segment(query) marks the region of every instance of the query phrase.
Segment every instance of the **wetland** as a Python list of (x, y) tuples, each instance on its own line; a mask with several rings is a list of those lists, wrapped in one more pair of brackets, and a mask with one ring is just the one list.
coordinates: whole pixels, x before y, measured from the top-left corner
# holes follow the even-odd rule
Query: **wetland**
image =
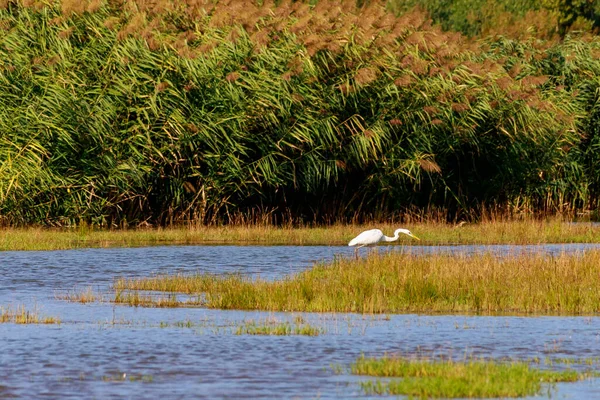
[[(551, 396), (561, 398), (599, 398), (600, 390), (596, 372), (600, 357), (599, 310), (600, 224), (573, 219), (597, 220), (600, 195), (599, 153), (600, 9), (594, 2), (529, 1), (424, 1), (417, 10), (413, 0), (343, 2), (335, 1), (74, 1), (0, 0), (0, 398), (141, 398), (327, 398)], [(418, 245), (403, 238), (392, 246), (354, 251), (345, 244), (375, 222), (387, 234), (401, 222), (423, 239)], [(474, 377), (505, 383), (490, 388)]]
[[(554, 266), (585, 266), (572, 281), (555, 280), (569, 286), (584, 282), (600, 247), (592, 243), (506, 245), (382, 246), (377, 249), (361, 249), (358, 260), (348, 246), (173, 245), (169, 246), (96, 248), (44, 251), (5, 251), (0, 254), (0, 303), (4, 310), (25, 310), (40, 318), (53, 317), (60, 323), (19, 323), (12, 321), (0, 324), (0, 396), (23, 398), (121, 398), (125, 397), (152, 398), (163, 396), (170, 398), (381, 398), (396, 397), (398, 383), (352, 371), (360, 357), (379, 359), (388, 355), (414, 361), (441, 359), (486, 359), (492, 363), (526, 365), (535, 377), (548, 373), (552, 377), (526, 396), (551, 395), (555, 398), (591, 398), (600, 395), (600, 383), (594, 375), (600, 358), (600, 333), (595, 302), (589, 302), (589, 308), (556, 310), (532, 309), (527, 314), (480, 309), (401, 310), (383, 309), (372, 312), (366, 309), (308, 312), (255, 306), (251, 309), (212, 307), (204, 303), (184, 306), (136, 307), (114, 302), (120, 283), (147, 280), (162, 276), (207, 277), (275, 285), (318, 270), (321, 275), (334, 268), (362, 270), (365, 282), (382, 265), (400, 260), (418, 266), (419, 260), (458, 260), (464, 268), (469, 257), (517, 263), (508, 265), (489, 262), (498, 282), (526, 282), (524, 265), (531, 261), (539, 273), (544, 257)], [(141, 296), (184, 299), (198, 297), (193, 291), (164, 292), (140, 289)], [(502, 275), (502, 269), (522, 271), (514, 277)], [(581, 288), (581, 300), (598, 298)], [(567, 381), (555, 377), (567, 370)], [(339, 287), (317, 288), (335, 293)], [(474, 282), (477, 273), (464, 281)]]

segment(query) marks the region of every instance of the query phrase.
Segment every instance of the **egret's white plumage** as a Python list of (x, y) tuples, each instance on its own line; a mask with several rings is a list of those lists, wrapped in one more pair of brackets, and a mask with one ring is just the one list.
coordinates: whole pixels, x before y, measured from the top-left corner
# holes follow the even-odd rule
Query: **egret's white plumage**
[(395, 230), (394, 237), (389, 237), (384, 235), (380, 229), (373, 229), (365, 231), (361, 233), (349, 242), (348, 246), (356, 246), (359, 248), (365, 246), (375, 245), (380, 242), (390, 242), (398, 240), (400, 232), (418, 240), (421, 240), (413, 234), (407, 229), (400, 228)]

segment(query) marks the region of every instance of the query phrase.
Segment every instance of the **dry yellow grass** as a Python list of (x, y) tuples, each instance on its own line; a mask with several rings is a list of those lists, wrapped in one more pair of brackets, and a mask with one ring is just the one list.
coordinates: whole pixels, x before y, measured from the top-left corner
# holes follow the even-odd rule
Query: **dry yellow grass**
[(4, 307), (0, 306), (0, 323), (32, 324), (60, 324), (61, 322), (58, 317), (48, 316), (41, 316), (36, 310), (32, 311), (28, 311), (24, 306), (18, 306), (15, 310), (11, 307)]
[[(409, 223), (375, 223), (360, 225), (346, 225), (342, 224), (314, 227), (280, 227), (264, 225), (195, 226), (191, 227), (155, 228), (120, 230), (18, 228), (8, 228), (0, 229), (0, 250), (46, 250), (95, 247), (143, 246), (172, 244), (285, 245), (344, 245), (361, 231), (378, 227), (390, 236), (397, 227), (407, 227), (423, 240), (417, 244), (431, 245), (448, 244), (527, 244), (550, 243), (587, 243), (600, 242), (600, 226), (587, 223), (569, 223), (559, 219), (547, 220), (538, 220), (533, 219), (520, 221), (488, 221), (480, 223), (466, 224), (459, 227), (453, 224), (435, 222)], [(408, 239), (397, 242), (403, 244), (416, 244)]]

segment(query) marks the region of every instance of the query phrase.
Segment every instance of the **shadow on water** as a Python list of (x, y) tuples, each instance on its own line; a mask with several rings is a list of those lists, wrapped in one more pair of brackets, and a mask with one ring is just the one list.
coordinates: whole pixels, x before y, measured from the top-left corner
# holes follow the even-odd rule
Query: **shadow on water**
[[(164, 246), (160, 247), (0, 253), (0, 305), (22, 305), (38, 308), (42, 314), (60, 316), (61, 325), (28, 325), (0, 324), (0, 397), (46, 398), (156, 398), (160, 396), (167, 398), (365, 398), (357, 382), (363, 378), (344, 373), (336, 374), (331, 365), (347, 366), (362, 353), (376, 356), (388, 352), (429, 355), (475, 356), (518, 359), (581, 358), (600, 357), (600, 326), (596, 317), (517, 317), (396, 315), (386, 316), (367, 316), (348, 314), (301, 314), (307, 322), (324, 330), (319, 336), (267, 336), (234, 334), (235, 327), (248, 321), (291, 321), (300, 314), (227, 311), (200, 309), (160, 309), (116, 307), (109, 303), (79, 304), (56, 300), (56, 292), (91, 286), (100, 291), (107, 289), (116, 277), (140, 277), (159, 273), (236, 272), (273, 279), (301, 271), (315, 262), (332, 260), (336, 256), (353, 256), (355, 250), (347, 247), (299, 246)], [(600, 244), (562, 244), (533, 246), (391, 246), (378, 251), (401, 251), (422, 254), (434, 252), (461, 253), (491, 252), (496, 254), (546, 252), (553, 254), (600, 249)], [(583, 398), (600, 398), (600, 385), (595, 379), (576, 383), (557, 385), (556, 397)]]

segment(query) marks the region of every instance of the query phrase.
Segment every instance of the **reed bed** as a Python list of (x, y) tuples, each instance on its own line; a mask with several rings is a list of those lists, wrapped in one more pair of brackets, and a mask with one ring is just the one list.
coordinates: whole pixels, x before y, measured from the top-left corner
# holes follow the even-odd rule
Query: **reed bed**
[(41, 316), (37, 310), (29, 311), (23, 306), (19, 306), (15, 309), (9, 306), (5, 307), (0, 306), (0, 323), (30, 324), (60, 324), (61, 322), (60, 318), (52, 316)]
[(361, 382), (362, 389), (369, 394), (403, 395), (422, 398), (497, 398), (534, 396), (542, 391), (542, 384), (553, 384), (559, 382), (573, 382), (597, 375), (593, 373), (581, 373), (573, 370), (553, 371), (532, 368), (529, 363), (520, 361), (500, 362), (491, 360), (473, 359), (460, 361), (433, 359), (416, 359), (386, 356), (379, 358), (368, 358), (362, 355), (351, 367), (352, 374), (382, 377), (396, 377), (404, 379), (393, 379)]
[(472, 313), (487, 314), (510, 313), (579, 315), (600, 313), (600, 289), (596, 283), (600, 264), (600, 252), (594, 251), (578, 254), (543, 255), (531, 254), (494, 256), (490, 254), (476, 255), (418, 255), (393, 253), (383, 254), (375, 251), (365, 258), (340, 258), (328, 265), (319, 264), (309, 270), (278, 281), (246, 278), (238, 275), (168, 275), (134, 279), (119, 279), (114, 284), (115, 290), (145, 290), (196, 295), (202, 294), (202, 306), (221, 309), (284, 311), (381, 313)]
[(595, 209), (600, 191), (598, 150), (600, 39), (592, 35), (572, 35), (563, 41), (491, 37), (477, 41), (432, 25), (428, 14), (419, 10), (396, 16), (377, 1), (356, 8), (353, 2), (321, 0), (311, 5), (301, 2), (194, 1), (2, 1), (0, 8), (0, 224), (13, 225), (128, 227), (141, 224), (208, 223), (230, 222), (235, 214), (251, 217), (256, 209), (275, 225), (288, 217), (303, 222), (366, 221), (404, 215), (416, 209), (447, 209), (449, 220), (477, 214), (489, 206), (512, 214), (576, 212)]
[(517, 2), (509, 0), (469, 0), (462, 2), (450, 2), (442, 0), (388, 0), (388, 7), (398, 13), (402, 13), (417, 5), (427, 10), (434, 22), (439, 23), (445, 30), (458, 31), (470, 36), (475, 36), (479, 37), (493, 34), (516, 38), (521, 38), (531, 36), (548, 39), (553, 37), (564, 36), (571, 31), (593, 31), (600, 26), (600, 4), (592, 0), (580, 2), (573, 2), (522, 0)]
[[(91, 247), (126, 247), (176, 244), (193, 245), (345, 245), (355, 236), (362, 231), (376, 227), (382, 229), (385, 234), (391, 235), (396, 228), (403, 227), (408, 228), (420, 238), (419, 245), (470, 244), (517, 244), (562, 243), (600, 243), (600, 226), (590, 223), (574, 223), (558, 219), (547, 219), (543, 220), (527, 218), (523, 220), (490, 220), (478, 223), (450, 224), (443, 222), (424, 222), (394, 223), (388, 222), (365, 224), (337, 224), (326, 226), (291, 226), (251, 225), (203, 226), (161, 228), (126, 229), (120, 230), (33, 228), (10, 228), (0, 229), (0, 250), (49, 250)], [(416, 244), (407, 239), (403, 238), (395, 244), (408, 245)]]

